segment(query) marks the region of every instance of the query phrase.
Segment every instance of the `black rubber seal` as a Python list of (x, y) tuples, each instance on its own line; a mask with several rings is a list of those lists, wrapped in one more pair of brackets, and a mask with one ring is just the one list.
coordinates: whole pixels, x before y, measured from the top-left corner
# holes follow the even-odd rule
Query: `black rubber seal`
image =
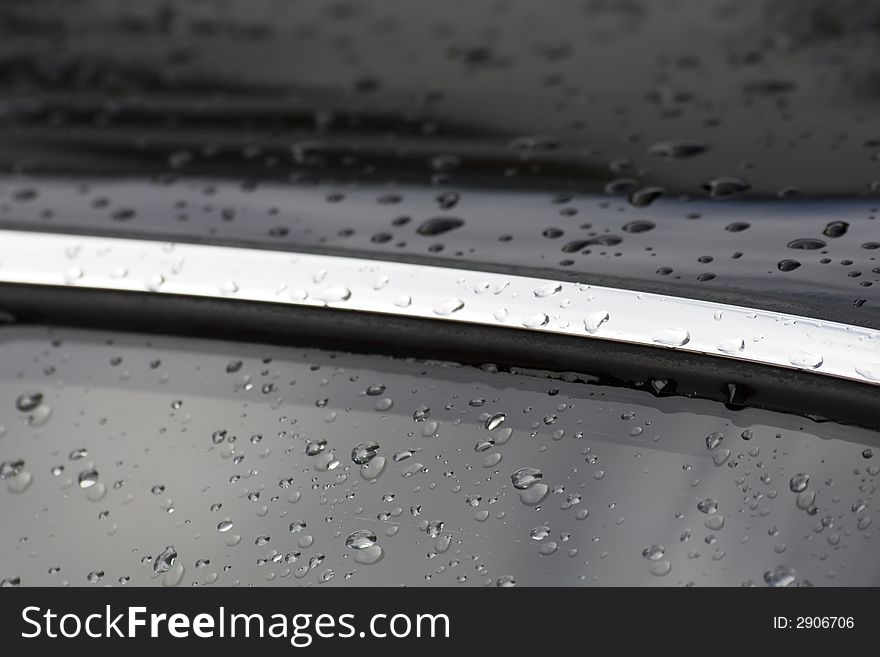
[(359, 353), (446, 360), (475, 365), (495, 364), (502, 368), (520, 367), (558, 373), (580, 373), (580, 380), (647, 390), (658, 395), (676, 395), (709, 399), (723, 403), (729, 408), (756, 407), (799, 415), (818, 421), (828, 420), (880, 429), (880, 394), (875, 386), (812, 373), (672, 350), (512, 329), (337, 309), (269, 304), (237, 300), (43, 286), (0, 284), (0, 310), (12, 315), (17, 323), (91, 328), (323, 348)]

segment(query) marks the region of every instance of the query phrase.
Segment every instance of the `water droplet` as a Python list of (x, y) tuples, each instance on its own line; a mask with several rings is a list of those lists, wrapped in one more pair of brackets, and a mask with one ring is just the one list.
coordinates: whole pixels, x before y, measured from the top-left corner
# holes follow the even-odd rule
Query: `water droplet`
[(354, 447), (351, 453), (351, 458), (354, 463), (358, 465), (365, 465), (371, 461), (378, 453), (380, 447), (378, 443), (370, 441), (360, 443)]
[(33, 476), (28, 471), (22, 471), (8, 479), (7, 490), (14, 494), (22, 493), (28, 489), (33, 481)]
[(366, 394), (369, 396), (378, 396), (384, 393), (385, 389), (386, 389), (385, 385), (381, 384), (371, 384), (366, 390)]
[(482, 452), (486, 451), (495, 445), (495, 439), (490, 437), (491, 438), (483, 438), (479, 440), (475, 443), (474, 450), (476, 452)]
[(484, 426), (486, 430), (492, 431), (500, 426), (506, 419), (506, 413), (497, 413), (490, 416), (486, 421)]
[(152, 569), (154, 574), (158, 574), (168, 572), (174, 565), (177, 559), (178, 554), (174, 546), (168, 546), (154, 559)]
[(155, 274), (150, 277), (146, 280), (145, 286), (148, 291), (154, 292), (158, 290), (165, 282), (165, 278), (160, 274)]
[(443, 302), (434, 307), (433, 312), (440, 316), (448, 316), (462, 309), (465, 305), (462, 299), (454, 298)]
[(423, 236), (437, 236), (451, 231), (461, 227), (465, 223), (462, 219), (454, 217), (438, 217), (429, 219), (417, 227), (416, 233)]
[(771, 587), (787, 587), (795, 582), (796, 572), (794, 569), (786, 566), (779, 566), (764, 573), (764, 580), (767, 585)]
[(702, 154), (708, 150), (708, 146), (704, 143), (692, 140), (668, 140), (670, 141), (656, 142), (648, 147), (647, 152), (652, 156), (675, 160), (690, 158)]
[(823, 363), (824, 358), (820, 355), (815, 353), (804, 351), (796, 351), (789, 356), (789, 361), (793, 366), (814, 369), (820, 367)]
[(726, 176), (720, 176), (706, 181), (702, 186), (704, 190), (708, 192), (711, 197), (722, 198), (731, 197), (745, 192), (749, 190), (750, 186), (748, 182), (738, 178)]
[(855, 367), (855, 371), (860, 375), (869, 380), (874, 381), (880, 381), (880, 362), (876, 363), (866, 363), (860, 364)]
[(43, 394), (39, 392), (29, 392), (21, 395), (16, 399), (15, 406), (16, 409), (21, 412), (29, 412), (37, 408), (42, 402), (43, 398)]
[(667, 346), (682, 346), (686, 344), (690, 341), (690, 335), (688, 331), (682, 328), (672, 327), (668, 327), (654, 334), (652, 339), (655, 343)]
[(177, 586), (182, 581), (185, 571), (185, 569), (182, 563), (177, 563), (166, 572), (162, 580), (163, 586), (168, 587)]
[(513, 431), (510, 427), (500, 429), (496, 434), (494, 440), (496, 445), (501, 445), (507, 442), (510, 438), (513, 432)]
[(815, 500), (815, 492), (811, 491), (803, 491), (797, 495), (796, 502), (797, 508), (810, 512), (813, 507)]
[(671, 570), (671, 565), (669, 561), (664, 560), (660, 560), (655, 562), (650, 566), (649, 570), (651, 574), (660, 577), (667, 575)]
[(351, 298), (351, 292), (348, 287), (341, 285), (334, 285), (323, 289), (312, 296), (317, 300), (326, 303), (331, 303), (345, 301)]
[(623, 225), (622, 228), (623, 231), (631, 234), (637, 234), (652, 231), (656, 226), (653, 222), (645, 220), (636, 220)]
[(10, 479), (18, 474), (24, 469), (25, 462), (19, 459), (14, 461), (5, 461), (0, 464), (0, 480)]
[(90, 488), (96, 484), (98, 480), (98, 472), (93, 469), (91, 470), (83, 471), (78, 476), (78, 483), (81, 488), (85, 489)]
[(541, 470), (533, 467), (523, 467), (514, 472), (511, 476), (511, 480), (514, 487), (519, 490), (525, 490), (533, 486), (543, 478), (543, 474)]
[(536, 541), (541, 541), (545, 539), (550, 533), (550, 528), (544, 525), (540, 525), (533, 528), (530, 533), (530, 538)]
[(549, 322), (549, 317), (543, 313), (536, 313), (526, 317), (522, 320), (522, 324), (524, 327), (532, 329), (541, 327), (547, 325)]
[(849, 226), (848, 222), (840, 221), (834, 221), (827, 224), (827, 225), (823, 231), (823, 235), (830, 238), (837, 238), (841, 237), (847, 233)]
[(826, 243), (823, 240), (811, 238), (800, 238), (790, 241), (787, 245), (788, 248), (800, 250), (818, 250), (826, 247)]
[(74, 283), (83, 277), (84, 273), (82, 269), (78, 267), (72, 267), (66, 271), (64, 277), (65, 283), (70, 284)]
[(800, 473), (793, 476), (790, 481), (790, 489), (794, 492), (799, 493), (805, 490), (809, 483), (810, 477), (808, 474)]
[(701, 512), (705, 514), (710, 515), (716, 513), (718, 509), (718, 505), (717, 501), (712, 498), (706, 498), (699, 501), (697, 505), (697, 509)]
[(562, 285), (558, 283), (548, 283), (539, 287), (533, 291), (534, 297), (543, 298), (558, 294), (562, 289)]
[(380, 561), (384, 556), (384, 550), (378, 545), (372, 545), (370, 546), (359, 550), (355, 553), (354, 560), (356, 563), (364, 565), (371, 565)]
[(718, 344), (717, 349), (723, 353), (731, 355), (741, 353), (745, 347), (745, 343), (743, 339), (738, 337), (734, 337), (725, 340)]
[(381, 475), (385, 468), (387, 460), (384, 456), (375, 456), (366, 464), (361, 466), (360, 471), (361, 477), (367, 481), (371, 481), (377, 479)]
[(513, 576), (507, 575), (499, 577), (496, 581), (496, 587), (503, 588), (512, 587), (516, 587), (516, 581)]
[(375, 534), (368, 530), (359, 530), (350, 534), (346, 539), (345, 543), (346, 547), (358, 550), (362, 550), (373, 546), (376, 542), (377, 538)]
[(717, 531), (723, 528), (724, 524), (724, 517), (719, 514), (713, 514), (705, 521), (705, 525), (709, 530)]
[(555, 553), (558, 549), (558, 545), (555, 541), (550, 541), (542, 544), (539, 548), (539, 554), (544, 556), (548, 556)]
[(608, 321), (610, 317), (608, 312), (601, 310), (587, 315), (584, 320), (584, 324), (585, 330), (589, 333), (596, 333), (602, 325)]
[(531, 506), (536, 506), (542, 502), (550, 492), (550, 488), (548, 485), (539, 482), (532, 485), (526, 489), (521, 491), (519, 496), (522, 503)]
[(661, 545), (656, 544), (648, 547), (644, 548), (642, 552), (642, 556), (647, 559), (654, 561), (661, 559), (665, 554), (665, 548)]
[(780, 271), (785, 272), (789, 272), (793, 271), (801, 266), (801, 264), (799, 261), (792, 259), (783, 259), (777, 263), (777, 267)]
[[(665, 193), (664, 188), (653, 186), (638, 189), (632, 192), (629, 197), (630, 204), (636, 207), (647, 207), (651, 205)], [(581, 249), (573, 249), (577, 250)]]
[(306, 448), (306, 454), (309, 456), (315, 456), (321, 454), (326, 449), (327, 445), (326, 439), (317, 439), (319, 440), (308, 441)]

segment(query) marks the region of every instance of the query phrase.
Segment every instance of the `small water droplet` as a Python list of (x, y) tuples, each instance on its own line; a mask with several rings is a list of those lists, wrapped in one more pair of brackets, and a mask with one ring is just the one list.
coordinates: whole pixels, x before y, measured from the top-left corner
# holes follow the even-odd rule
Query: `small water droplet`
[(37, 408), (43, 402), (43, 394), (39, 392), (29, 392), (21, 395), (16, 399), (15, 406), (16, 409), (21, 412), (29, 412)]
[(739, 337), (733, 337), (725, 340), (718, 344), (717, 349), (723, 353), (732, 355), (740, 353), (744, 351), (745, 343), (743, 339)]
[(442, 302), (434, 307), (433, 312), (440, 316), (448, 316), (462, 309), (466, 303), (460, 299), (454, 298), (446, 301)]
[(654, 561), (661, 559), (665, 554), (665, 550), (664, 546), (657, 544), (644, 548), (642, 552), (642, 556), (647, 559)]
[(603, 310), (600, 310), (587, 315), (584, 320), (584, 324), (585, 330), (589, 333), (596, 333), (602, 325), (606, 323), (610, 318), (609, 313)]
[(796, 367), (815, 369), (819, 367), (823, 364), (823, 357), (820, 355), (815, 353), (804, 351), (796, 351), (789, 356), (789, 362)]
[(78, 476), (78, 483), (81, 488), (85, 489), (90, 488), (96, 484), (98, 480), (98, 472), (93, 469), (81, 472)]
[(790, 489), (794, 492), (799, 493), (805, 490), (809, 484), (810, 476), (804, 473), (800, 473), (793, 476), (790, 481)]
[(533, 467), (524, 467), (515, 471), (511, 476), (511, 480), (514, 487), (519, 490), (525, 490), (537, 484), (543, 477), (542, 471)]
[(855, 370), (858, 374), (871, 381), (880, 381), (880, 362), (875, 363), (863, 363), (856, 366)]
[(522, 324), (524, 327), (532, 329), (541, 327), (547, 325), (549, 322), (549, 317), (543, 313), (536, 313), (526, 317), (522, 320)]
[(348, 287), (341, 285), (334, 285), (323, 289), (313, 295), (316, 300), (326, 303), (330, 303), (346, 301), (351, 298), (351, 292)]
[(705, 498), (699, 501), (697, 505), (697, 509), (701, 512), (705, 514), (710, 515), (716, 513), (718, 509), (718, 505), (717, 501), (712, 498)]
[(558, 283), (548, 283), (536, 288), (533, 292), (535, 297), (542, 298), (552, 296), (558, 293), (562, 290), (562, 285)]
[(168, 546), (154, 559), (152, 569), (154, 574), (158, 574), (168, 572), (173, 566), (177, 560), (178, 554), (174, 546)]
[(376, 543), (377, 537), (372, 531), (366, 530), (359, 530), (350, 534), (346, 539), (345, 543), (346, 547), (357, 550), (362, 550), (371, 547)]
[(497, 413), (490, 416), (486, 421), (484, 426), (486, 430), (490, 431), (495, 429), (499, 427), (506, 419), (506, 413)]
[(795, 582), (796, 572), (794, 569), (786, 566), (779, 566), (764, 573), (764, 580), (767, 585), (771, 587), (787, 587)]
[(662, 330), (654, 334), (652, 339), (655, 343), (667, 346), (682, 346), (686, 344), (690, 341), (690, 335), (688, 331), (682, 328), (672, 327), (667, 327)]
[(360, 443), (354, 447), (351, 453), (351, 458), (354, 463), (358, 465), (365, 465), (371, 461), (378, 453), (379, 447), (380, 447), (378, 443), (370, 441)]

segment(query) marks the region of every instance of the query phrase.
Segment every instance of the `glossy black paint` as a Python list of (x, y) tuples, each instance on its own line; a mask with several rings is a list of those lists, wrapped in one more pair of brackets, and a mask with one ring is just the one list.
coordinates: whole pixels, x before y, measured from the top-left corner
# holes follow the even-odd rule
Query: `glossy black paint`
[[(740, 3), (600, 1), (535, 3), (526, 1), (325, 3), (257, 1), (188, 3), (10, 2), (0, 9), (5, 54), (0, 65), (0, 168), (0, 226), (161, 236), (182, 240), (244, 242), (276, 248), (332, 251), (509, 270), (552, 271), (575, 279), (734, 302), (875, 327), (880, 327), (878, 197), (880, 137), (874, 115), (878, 12), (875, 4), (775, 1)], [(445, 232), (419, 228), (440, 217), (461, 222)]]

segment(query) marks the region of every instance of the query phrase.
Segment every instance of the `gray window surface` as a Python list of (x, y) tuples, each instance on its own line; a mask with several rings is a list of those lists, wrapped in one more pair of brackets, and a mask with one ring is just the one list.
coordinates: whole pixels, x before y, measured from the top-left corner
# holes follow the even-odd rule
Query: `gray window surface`
[(0, 457), (3, 480), (0, 484), (0, 578), (8, 585), (477, 585), (880, 585), (880, 559), (873, 515), (880, 464), (876, 432), (753, 409), (733, 412), (716, 403), (591, 384), (574, 374), (555, 378), (442, 363), (247, 344), (30, 327), (6, 327), (0, 334)]

